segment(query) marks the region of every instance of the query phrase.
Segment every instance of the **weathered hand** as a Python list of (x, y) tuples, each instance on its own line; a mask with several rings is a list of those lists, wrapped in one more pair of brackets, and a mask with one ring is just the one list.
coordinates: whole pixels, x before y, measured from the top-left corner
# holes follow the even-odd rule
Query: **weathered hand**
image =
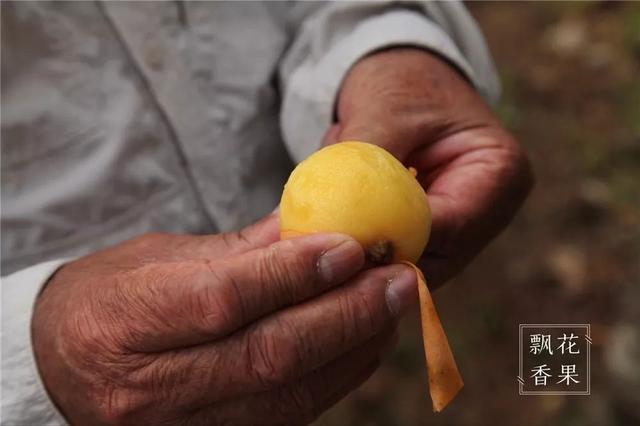
[(350, 71), (343, 83), (337, 105), (337, 123), (327, 132), (324, 143), (329, 144), (344, 140), (363, 140), (384, 147), (407, 165), (417, 169), (419, 180), (428, 193), (433, 216), (432, 235), (420, 264), (432, 286), (438, 286), (458, 272), (493, 238), (506, 226), (529, 192), (533, 181), (527, 157), (519, 145), (503, 127), (473, 88), (457, 71), (440, 58), (426, 51), (413, 48), (395, 48), (375, 53), (359, 61)]
[(381, 351), (392, 343), (397, 316), (416, 298), (415, 274), (399, 265), (361, 272), (365, 255), (357, 242), (341, 234), (320, 234), (278, 242), (277, 218), (273, 216), (239, 233), (200, 237), (163, 234), (148, 234), (67, 264), (53, 276), (38, 299), (32, 325), (35, 354), (42, 378), (53, 399), (71, 424), (191, 424), (306, 424), (362, 382), (376, 369)]

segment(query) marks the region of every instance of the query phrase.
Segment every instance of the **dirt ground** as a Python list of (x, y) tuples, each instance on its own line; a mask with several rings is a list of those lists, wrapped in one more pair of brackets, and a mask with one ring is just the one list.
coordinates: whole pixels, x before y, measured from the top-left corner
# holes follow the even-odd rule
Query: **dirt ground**
[[(503, 81), (503, 99), (497, 110), (505, 123), (528, 149), (535, 169), (537, 186), (514, 222), (464, 273), (435, 294), (436, 303), (465, 381), (463, 392), (442, 414), (434, 415), (431, 411), (416, 314), (403, 323), (400, 346), (368, 382), (316, 422), (320, 425), (631, 425), (640, 423), (640, 3), (482, 2), (467, 5), (483, 29)], [(592, 328), (591, 396), (520, 396), (517, 389), (519, 323), (590, 323)]]

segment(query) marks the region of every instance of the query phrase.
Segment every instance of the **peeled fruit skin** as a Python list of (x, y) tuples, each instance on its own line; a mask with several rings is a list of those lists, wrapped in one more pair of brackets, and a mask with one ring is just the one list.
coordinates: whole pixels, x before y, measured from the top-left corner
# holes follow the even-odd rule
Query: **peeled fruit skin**
[(354, 141), (347, 141), (328, 146), (314, 153), (298, 165), (291, 174), (284, 188), (280, 206), (281, 238), (285, 239), (310, 233), (325, 232), (336, 232), (350, 235), (364, 247), (370, 259), (378, 263), (416, 262), (426, 246), (430, 232), (431, 216), (426, 194), (416, 179), (414, 170), (405, 168), (396, 158), (384, 149), (372, 144)]

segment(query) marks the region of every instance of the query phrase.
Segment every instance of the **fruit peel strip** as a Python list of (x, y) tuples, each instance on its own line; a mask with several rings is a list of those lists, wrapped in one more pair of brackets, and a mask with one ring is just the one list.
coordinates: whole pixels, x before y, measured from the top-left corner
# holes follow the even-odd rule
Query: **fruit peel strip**
[(440, 412), (452, 401), (464, 385), (434, 304), (425, 279), (420, 269), (410, 262), (402, 262), (415, 269), (419, 292), (422, 335), (429, 381), (429, 389), (434, 412)]

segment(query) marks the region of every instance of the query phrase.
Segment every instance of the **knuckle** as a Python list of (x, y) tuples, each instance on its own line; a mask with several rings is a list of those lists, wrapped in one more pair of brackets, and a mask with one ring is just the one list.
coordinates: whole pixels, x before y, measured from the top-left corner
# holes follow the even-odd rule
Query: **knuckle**
[(203, 333), (214, 336), (220, 336), (244, 322), (245, 312), (244, 300), (240, 295), (239, 283), (237, 283), (233, 276), (214, 266), (208, 261), (204, 261), (199, 265), (205, 269), (206, 281), (199, 291), (185, 290), (190, 292), (190, 298), (189, 309), (201, 318), (204, 328)]
[(269, 388), (284, 383), (294, 377), (300, 369), (300, 357), (298, 352), (296, 339), (281, 339), (277, 337), (275, 333), (269, 333), (268, 331), (255, 329), (247, 334), (247, 368), (252, 378), (265, 388)]
[(339, 319), (341, 326), (339, 331), (342, 344), (350, 342), (352, 336), (358, 335), (360, 331), (358, 325), (355, 320), (355, 313), (353, 307), (346, 294), (341, 294), (337, 300)]
[(169, 362), (155, 362), (149, 367), (145, 373), (146, 378), (144, 380), (147, 388), (153, 390), (154, 393), (163, 394), (162, 399), (166, 401), (170, 399), (178, 385), (182, 384), (189, 375), (188, 368), (183, 369), (180, 371), (176, 371)]
[(135, 419), (141, 407), (134, 394), (127, 390), (123, 390), (111, 387), (104, 392), (97, 416), (102, 423), (109, 425), (118, 425), (135, 424)]
[(252, 243), (247, 234), (247, 231), (244, 229), (237, 230), (239, 231), (228, 232), (220, 234), (221, 237), (227, 249), (233, 250), (237, 248), (239, 249), (252, 247)]
[(160, 362), (156, 357), (139, 354), (124, 355), (103, 368), (111, 370), (102, 374), (101, 386), (95, 382), (93, 392), (94, 400), (98, 402), (98, 418), (103, 419), (105, 424), (138, 424), (141, 419), (145, 419), (146, 424), (157, 423), (155, 417), (160, 418), (167, 414), (167, 408), (173, 406), (176, 396), (175, 390), (177, 386), (186, 375), (175, 375), (171, 364)]
[[(191, 388), (199, 387), (203, 383), (208, 383), (210, 379), (214, 379), (213, 374), (219, 374), (220, 365), (216, 355), (208, 353), (206, 357), (206, 361), (212, 372), (212, 376), (208, 376), (208, 371), (198, 371), (198, 364), (203, 361), (203, 357), (182, 357), (178, 354), (165, 354), (161, 357), (149, 357), (147, 363), (139, 368), (132, 374), (136, 379), (135, 384), (137, 388), (145, 390), (143, 401), (148, 405), (162, 405), (156, 411), (157, 415), (167, 409), (171, 411), (175, 407), (182, 406), (187, 401), (201, 401)], [(194, 378), (198, 381), (198, 386), (194, 382)]]
[(280, 383), (285, 379), (283, 371), (283, 367), (280, 362), (281, 353), (274, 338), (261, 333), (255, 333), (253, 337), (248, 344), (248, 359), (249, 363), (248, 368), (254, 378), (262, 385), (267, 388)]
[[(348, 341), (356, 339), (361, 340), (373, 334), (379, 328), (380, 318), (379, 311), (386, 311), (374, 308), (372, 298), (368, 295), (366, 291), (359, 289), (352, 289), (354, 290), (341, 295), (338, 300), (341, 319), (343, 326), (344, 339)], [(371, 276), (367, 279), (372, 279), (375, 277)]]
[(266, 250), (257, 263), (258, 275), (262, 281), (280, 285), (283, 292), (289, 292), (290, 300), (294, 300), (296, 289), (301, 288), (300, 283), (307, 282), (315, 280), (315, 267), (311, 261), (305, 256), (292, 250), (280, 247), (277, 245), (272, 245)]

